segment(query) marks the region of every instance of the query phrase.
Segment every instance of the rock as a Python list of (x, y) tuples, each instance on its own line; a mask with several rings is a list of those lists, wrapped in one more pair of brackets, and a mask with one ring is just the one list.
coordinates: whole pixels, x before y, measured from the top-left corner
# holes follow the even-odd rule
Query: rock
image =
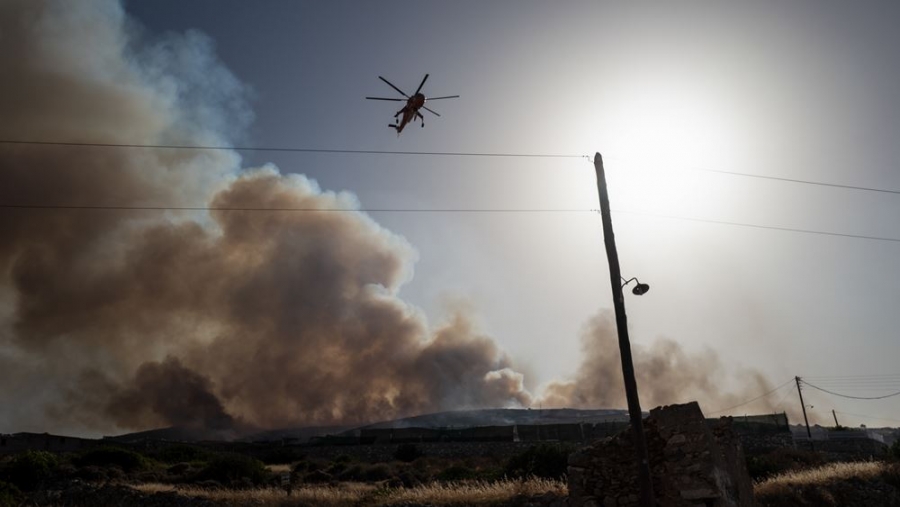
[[(712, 428), (707, 424), (697, 402), (654, 408), (644, 424), (654, 490), (658, 505), (669, 507), (692, 507), (701, 504), (711, 507), (753, 507), (755, 503), (741, 445), (731, 426), (731, 419), (723, 419)], [(639, 498), (637, 475), (631, 429), (629, 428), (618, 434), (596, 443), (575, 453), (570, 457), (569, 480), (570, 506), (575, 507), (596, 505), (594, 498), (603, 498), (602, 507), (624, 507), (638, 504)]]

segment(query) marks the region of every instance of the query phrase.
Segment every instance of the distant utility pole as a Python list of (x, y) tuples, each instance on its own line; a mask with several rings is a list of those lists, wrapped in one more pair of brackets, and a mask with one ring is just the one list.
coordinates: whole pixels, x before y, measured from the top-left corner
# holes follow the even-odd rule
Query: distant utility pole
[(803, 414), (807, 432), (810, 445), (812, 450), (814, 450), (814, 444), (812, 439), (811, 432), (808, 421), (806, 410), (806, 406), (803, 399), (802, 395), (802, 391), (800, 383), (801, 380), (799, 376), (795, 376), (795, 379), (801, 404)]
[(836, 413), (834, 409), (832, 409), (832, 412), (835, 423), (835, 427), (839, 429), (840, 425), (836, 416)]
[(628, 333), (620, 268), (611, 219), (610, 207), (603, 162), (600, 153), (595, 153), (594, 164), (596, 173), (604, 239), (608, 261), (617, 328), (619, 345), (627, 402), (632, 430), (638, 467), (638, 483), (640, 490), (640, 506), (645, 507), (655, 506), (647, 445), (643, 429), (642, 416), (638, 394)]

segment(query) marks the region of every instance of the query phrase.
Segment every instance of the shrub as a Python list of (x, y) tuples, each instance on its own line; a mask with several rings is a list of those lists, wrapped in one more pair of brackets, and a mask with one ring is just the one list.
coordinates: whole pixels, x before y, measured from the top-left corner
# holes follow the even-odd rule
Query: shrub
[(573, 448), (569, 446), (561, 446), (545, 444), (540, 444), (514, 456), (509, 459), (504, 470), (506, 476), (514, 478), (525, 478), (533, 476), (550, 479), (560, 479), (566, 475), (568, 464), (568, 456)]
[(200, 479), (216, 481), (225, 484), (233, 484), (241, 482), (246, 478), (252, 484), (258, 485), (264, 483), (268, 476), (268, 472), (261, 461), (245, 455), (229, 453), (215, 455), (200, 473)]
[(290, 447), (279, 447), (261, 454), (259, 458), (263, 463), (271, 465), (278, 464), (289, 464), (304, 458), (304, 456), (299, 449)]
[(126, 472), (130, 472), (142, 470), (148, 468), (149, 464), (148, 460), (142, 455), (136, 452), (117, 447), (105, 446), (86, 451), (73, 459), (73, 463), (79, 467), (94, 466), (108, 468), (113, 467), (117, 467)]
[(399, 445), (394, 454), (394, 458), (399, 461), (407, 462), (411, 462), (423, 456), (422, 452), (416, 444), (407, 443)]
[(43, 451), (26, 451), (13, 459), (7, 467), (6, 472), (9, 481), (20, 489), (27, 491), (31, 491), (50, 481), (54, 476), (60, 464), (59, 459), (55, 454)]
[(156, 455), (157, 459), (165, 463), (174, 464), (187, 462), (206, 461), (212, 456), (211, 452), (203, 448), (185, 444), (178, 444), (176, 445), (168, 446), (160, 450)]
[(17, 507), (22, 505), (22, 495), (18, 488), (15, 485), (0, 481), (0, 507)]
[(898, 439), (890, 446), (889, 451), (890, 456), (895, 459), (900, 460), (900, 439)]
[(338, 479), (342, 481), (361, 482), (375, 482), (385, 480), (394, 476), (393, 472), (389, 466), (385, 464), (357, 464), (349, 465), (337, 475)]
[(462, 480), (472, 479), (476, 477), (476, 472), (472, 469), (463, 465), (453, 465), (443, 470), (437, 475), (436, 479), (443, 482), (461, 481)]
[(382, 481), (392, 477), (393, 475), (390, 467), (382, 463), (365, 467), (363, 477), (365, 481), (370, 482)]
[(752, 480), (757, 481), (780, 474), (784, 472), (813, 468), (824, 464), (824, 459), (820, 454), (807, 450), (788, 448), (779, 448), (769, 453), (747, 458), (747, 469)]

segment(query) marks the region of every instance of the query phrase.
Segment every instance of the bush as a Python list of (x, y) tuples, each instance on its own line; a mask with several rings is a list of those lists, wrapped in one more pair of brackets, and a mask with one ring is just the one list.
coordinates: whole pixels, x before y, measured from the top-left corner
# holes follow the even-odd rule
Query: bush
[(172, 464), (201, 461), (208, 461), (213, 454), (209, 451), (200, 447), (184, 444), (178, 444), (176, 445), (168, 446), (159, 451), (156, 455), (156, 459), (165, 463)]
[(233, 484), (242, 482), (246, 479), (253, 485), (263, 484), (268, 479), (268, 472), (264, 465), (261, 461), (245, 455), (229, 453), (223, 453), (213, 457), (205, 468), (200, 472), (200, 479), (216, 481), (225, 484)]
[(22, 505), (22, 495), (19, 489), (12, 484), (0, 481), (0, 507), (17, 507)]
[(476, 472), (472, 469), (463, 465), (453, 465), (443, 470), (437, 475), (436, 479), (443, 482), (449, 482), (466, 480), (476, 478)]
[(342, 481), (361, 482), (375, 482), (385, 480), (395, 476), (389, 465), (383, 464), (353, 464), (344, 469), (337, 475), (338, 479)]
[(561, 479), (567, 474), (568, 456), (572, 450), (571, 446), (560, 446), (545, 444), (540, 444), (514, 456), (509, 459), (504, 470), (507, 476), (513, 478), (525, 478), (533, 476), (550, 479)]
[(896, 460), (900, 460), (900, 439), (898, 439), (890, 446), (889, 451), (889, 455)]
[(368, 482), (375, 482), (385, 480), (393, 476), (391, 469), (388, 465), (382, 463), (372, 465), (365, 468), (363, 476), (364, 480)]
[(13, 459), (7, 467), (6, 474), (9, 481), (21, 490), (30, 491), (34, 490), (53, 479), (60, 464), (59, 458), (55, 454), (43, 451), (26, 451)]
[(300, 451), (299, 449), (290, 447), (279, 447), (261, 454), (259, 458), (264, 464), (289, 464), (302, 459), (305, 457)]
[(86, 451), (73, 459), (73, 463), (80, 467), (92, 466), (108, 468), (113, 467), (117, 467), (126, 472), (132, 472), (146, 469), (149, 465), (147, 458), (136, 452), (117, 447), (105, 446)]
[(747, 466), (750, 478), (756, 481), (777, 475), (787, 471), (814, 468), (823, 464), (825, 460), (820, 454), (807, 450), (788, 448), (780, 448), (768, 453), (747, 458)]
[(394, 454), (394, 458), (399, 461), (406, 462), (411, 462), (424, 455), (416, 444), (407, 443), (399, 445)]

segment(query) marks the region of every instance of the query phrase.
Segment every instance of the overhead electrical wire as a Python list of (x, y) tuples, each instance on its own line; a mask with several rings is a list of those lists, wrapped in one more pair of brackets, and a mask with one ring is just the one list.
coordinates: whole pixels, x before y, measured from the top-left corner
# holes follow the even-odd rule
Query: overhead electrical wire
[(296, 208), (284, 207), (280, 208), (242, 207), (190, 207), (168, 206), (120, 206), (112, 205), (108, 206), (98, 205), (34, 205), (0, 204), (0, 209), (71, 210), (147, 211), (235, 211), (258, 212), (384, 212), (411, 213), (594, 213), (600, 211), (595, 209), (526, 208), (362, 208), (358, 209), (350, 208)]
[[(0, 209), (41, 210), (94, 210), (117, 211), (218, 211), (271, 212), (343, 212), (388, 213), (508, 213), (512, 214), (541, 213), (599, 213), (598, 209), (586, 208), (582, 209), (574, 208), (569, 209), (551, 208), (363, 208), (359, 209), (347, 208), (270, 208), (252, 207), (154, 206), (82, 205), (18, 204), (0, 204)], [(671, 215), (612, 209), (614, 213), (619, 213), (721, 225), (818, 235), (891, 242), (900, 242), (900, 238), (896, 238), (840, 233), (807, 229), (791, 228), (687, 217)]]
[(844, 398), (860, 400), (877, 400), (889, 398), (900, 395), (900, 391), (885, 395), (882, 396), (868, 397), (855, 396), (843, 394), (828, 390), (809, 383), (801, 378), (800, 381), (803, 384), (823, 392), (836, 396)]
[(873, 420), (883, 421), (900, 422), (900, 420), (896, 419), (878, 417), (866, 415), (851, 413), (844, 412), (836, 410), (834, 411), (838, 414), (863, 418)]
[(892, 391), (900, 391), (900, 375), (894, 374), (887, 375), (838, 376), (814, 377), (805, 377), (822, 387), (838, 391), (857, 390), (876, 391), (874, 390)]
[(776, 411), (782, 408), (787, 397), (787, 396), (791, 394), (792, 390), (788, 390), (775, 402), (774, 406)]
[[(842, 184), (801, 179), (749, 173), (719, 169), (715, 169), (699, 166), (689, 165), (679, 169), (699, 172), (703, 172), (750, 178), (776, 181), (799, 184), (863, 191), (900, 195), (900, 190)], [(630, 158), (612, 155), (604, 159), (623, 161), (627, 163), (632, 160)]]
[[(0, 140), (0, 144), (72, 147), (89, 147), (143, 149), (213, 150), (225, 150), (259, 152), (277, 152), (343, 154), (401, 155), (475, 157), (530, 158), (593, 159), (591, 155), (563, 154), (553, 154), (497, 152), (456, 152), (344, 149), (290, 147), (190, 145), (81, 142), (16, 140)], [(900, 190), (832, 183), (810, 180), (756, 174), (692, 166), (690, 170), (742, 177), (844, 189), (900, 195)], [(614, 160), (627, 160), (629, 159), (614, 155), (606, 158)]]
[(892, 194), (900, 195), (900, 190), (884, 189), (872, 187), (866, 187), (806, 180), (746, 173), (732, 171), (701, 168), (695, 167), (694, 170), (706, 172), (722, 174), (751, 178), (762, 179), (802, 184), (844, 189)]
[[(401, 155), (531, 158), (551, 158), (590, 159), (588, 155), (554, 154), (493, 153), (487, 152), (449, 152), (331, 149), (284, 147), (271, 147), (145, 144), (12, 140), (0, 140), (0, 144), (21, 145), (152, 149), (219, 150), (282, 152)], [(179, 211), (228, 211), (273, 212), (355, 212), (430, 213), (576, 213), (597, 212), (597, 209), (540, 209), (536, 208), (516, 209), (420, 208), (416, 209), (400, 208), (346, 209), (309, 208), (201, 207), (74, 205), (30, 204), (0, 204), (0, 209), (48, 209), (133, 211), (138, 210)], [(848, 238), (892, 242), (900, 242), (900, 238), (887, 237), (774, 226), (623, 210), (612, 210), (618, 213), (622, 213), (721, 225)], [(694, 170), (732, 175), (831, 187), (899, 194), (900, 191), (829, 183), (694, 167)], [(622, 159), (613, 155), (612, 159)]]
[(632, 214), (635, 215), (679, 220), (749, 228), (772, 230), (795, 233), (812, 234), (830, 236), (892, 242), (900, 242), (900, 238), (895, 238), (876, 236), (862, 235), (805, 229), (762, 225), (739, 222), (726, 221), (660, 214), (647, 212), (620, 210), (612, 210), (618, 213)]
[(726, 408), (706, 413), (707, 415), (711, 415), (729, 411), (735, 409), (753, 402), (768, 396), (781, 389), (789, 384), (795, 380), (792, 378), (769, 391), (751, 399), (736, 405)]
[(360, 154), (393, 155), (449, 156), (470, 157), (536, 158), (560, 158), (587, 159), (588, 155), (560, 154), (538, 154), (479, 152), (408, 151), (382, 150), (334, 149), (284, 147), (215, 146), (207, 145), (165, 145), (143, 144), (117, 143), (67, 142), (0, 140), (0, 144), (52, 146), (88, 147), (143, 149), (211, 150), (249, 151), (262, 152), (326, 153), (331, 154)]

